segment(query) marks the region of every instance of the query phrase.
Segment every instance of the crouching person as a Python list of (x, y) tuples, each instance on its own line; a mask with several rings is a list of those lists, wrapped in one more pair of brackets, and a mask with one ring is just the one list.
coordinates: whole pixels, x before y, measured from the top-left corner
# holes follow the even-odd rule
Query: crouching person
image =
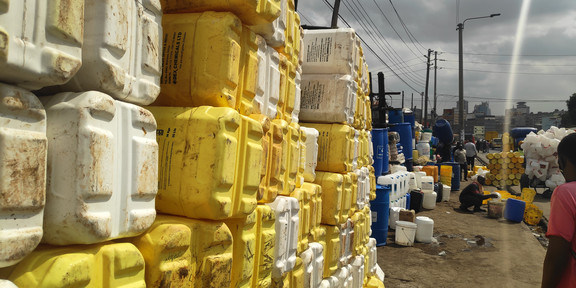
[(464, 211), (469, 212), (468, 208), (474, 206), (473, 212), (485, 212), (486, 210), (481, 208), (482, 202), (487, 199), (492, 198), (497, 198), (498, 196), (497, 194), (483, 195), (483, 186), (485, 183), (485, 178), (482, 176), (478, 176), (477, 179), (463, 189), (459, 197), (460, 205), (460, 209)]

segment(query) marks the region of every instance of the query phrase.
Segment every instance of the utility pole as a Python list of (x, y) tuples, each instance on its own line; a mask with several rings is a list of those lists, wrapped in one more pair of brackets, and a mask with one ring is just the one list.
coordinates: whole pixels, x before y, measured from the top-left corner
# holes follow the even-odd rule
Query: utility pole
[(429, 78), (430, 70), (430, 59), (432, 50), (428, 48), (427, 62), (426, 81), (425, 90), (424, 117), (424, 127), (427, 127), (427, 118), (428, 100)]
[(434, 71), (435, 69), (434, 78), (434, 115), (432, 116), (436, 117), (438, 115), (437, 108), (437, 67), (438, 69), (437, 62), (437, 51), (434, 52), (435, 57), (434, 62)]
[(404, 108), (404, 91), (402, 91), (402, 108)]
[(413, 110), (414, 104), (414, 96), (412, 91), (411, 98), (411, 106), (410, 106)]
[(423, 109), (424, 105), (424, 92), (421, 92), (421, 112), (420, 123), (424, 124), (424, 113)]
[(340, 4), (340, 0), (335, 0), (332, 17), (331, 28), (338, 28), (337, 24), (338, 22), (338, 17)]

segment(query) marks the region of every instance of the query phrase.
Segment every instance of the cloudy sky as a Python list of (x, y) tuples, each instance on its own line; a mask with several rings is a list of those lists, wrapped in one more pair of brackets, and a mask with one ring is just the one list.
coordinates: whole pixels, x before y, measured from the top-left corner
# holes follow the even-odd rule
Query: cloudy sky
[[(410, 100), (413, 92), (415, 105), (420, 106), (420, 92), (425, 90), (426, 68), (426, 55), (428, 48), (438, 52), (437, 89), (439, 114), (443, 109), (455, 107), (458, 99), (458, 39), (457, 24), (468, 18), (486, 16), (495, 13), (502, 13), (500, 17), (470, 20), (466, 21), (463, 32), (464, 68), (464, 94), (471, 112), (475, 104), (488, 100), (493, 114), (503, 116), (506, 105), (514, 105), (518, 101), (526, 101), (532, 112), (566, 109), (566, 101), (576, 90), (576, 0), (532, 1), (530, 7), (521, 43), (515, 73), (511, 73), (514, 49), (518, 26), (523, 0), (341, 0), (340, 14), (364, 41), (363, 50), (373, 77), (373, 89), (377, 91), (376, 72), (383, 72), (386, 78), (386, 91), (405, 91), (405, 106), (410, 106)], [(330, 26), (333, 0), (299, 0), (298, 8), (303, 24), (321, 26)], [(434, 91), (434, 69), (430, 73), (429, 95), (430, 99), (428, 107), (432, 107)], [(402, 105), (399, 97), (392, 99), (392, 106), (397, 107)], [(510, 82), (516, 84), (512, 94), (507, 96)], [(346, 23), (339, 19), (339, 27), (347, 27)], [(513, 102), (506, 102), (507, 97), (511, 98)]]

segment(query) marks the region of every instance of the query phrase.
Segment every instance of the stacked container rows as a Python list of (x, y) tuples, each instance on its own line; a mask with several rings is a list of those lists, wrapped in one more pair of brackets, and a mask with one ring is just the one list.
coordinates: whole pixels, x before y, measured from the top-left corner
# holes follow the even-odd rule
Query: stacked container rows
[[(354, 66), (349, 75), (355, 80), (356, 96), (349, 98), (344, 142), (312, 128), (299, 126), (302, 49), (302, 31), (293, 0), (243, 1), (129, 1), (110, 5), (93, 0), (78, 0), (49, 6), (42, 1), (11, 4), (0, 16), (9, 43), (1, 74), (0, 145), (1, 238), (0, 277), (23, 287), (79, 285), (85, 286), (264, 287), (359, 287), (377, 284), (375, 241), (369, 240), (370, 214), (367, 197), (375, 195), (374, 174), (371, 165), (370, 115), (366, 111), (368, 76), (358, 40), (354, 36)], [(332, 188), (323, 180), (329, 172), (315, 173), (317, 158), (321, 167), (341, 167), (339, 187)], [(43, 49), (32, 50), (15, 44), (28, 39), (40, 42), (28, 45)], [(42, 37), (29, 37), (35, 24)], [(347, 156), (340, 164), (336, 148)], [(335, 189), (343, 197), (332, 203)], [(16, 21), (34, 23), (17, 27)], [(331, 162), (320, 156), (330, 154)]]
[[(363, 56), (360, 41), (353, 29), (322, 29), (320, 30), (304, 30), (303, 54), (302, 95), (300, 115), (301, 125), (319, 130), (318, 146), (319, 150), (316, 176), (314, 182), (322, 186), (322, 236), (319, 241), (326, 244), (324, 256), (323, 287), (340, 287), (335, 279), (340, 279), (342, 287), (360, 287), (379, 281), (370, 279), (376, 276), (376, 266), (370, 264), (376, 241), (370, 240), (371, 213), (368, 200), (375, 198), (375, 183), (374, 170), (372, 166), (371, 115), (370, 111), (368, 72)], [(349, 286), (347, 279), (352, 274)]]

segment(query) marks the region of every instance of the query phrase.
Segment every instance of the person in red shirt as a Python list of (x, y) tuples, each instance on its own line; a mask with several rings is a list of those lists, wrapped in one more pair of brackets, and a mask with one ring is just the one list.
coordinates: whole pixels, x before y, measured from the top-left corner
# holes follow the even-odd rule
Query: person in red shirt
[(459, 196), (459, 201), (461, 202), (460, 209), (466, 212), (470, 212), (468, 209), (469, 207), (474, 206), (473, 212), (486, 212), (486, 210), (481, 208), (483, 200), (499, 197), (495, 194), (484, 195), (483, 190), (483, 186), (485, 183), (485, 178), (482, 176), (478, 176), (476, 180), (467, 186), (463, 189)]
[(566, 181), (566, 183), (557, 187), (552, 194), (550, 216), (546, 235), (549, 240), (549, 244), (544, 262), (542, 285), (543, 288), (554, 287), (576, 287), (576, 179), (576, 139), (576, 133), (572, 133), (563, 138), (558, 146), (558, 161), (559, 167)]

